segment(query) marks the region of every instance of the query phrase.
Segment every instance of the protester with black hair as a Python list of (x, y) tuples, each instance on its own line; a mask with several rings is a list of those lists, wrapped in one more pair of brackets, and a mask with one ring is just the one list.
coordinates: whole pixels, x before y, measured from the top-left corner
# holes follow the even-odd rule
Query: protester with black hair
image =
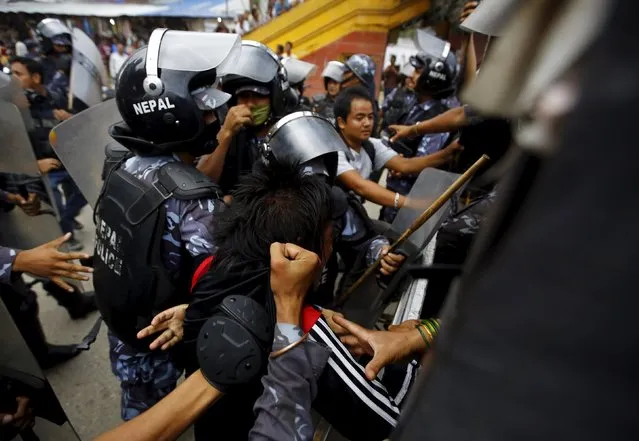
[(406, 204), (406, 197), (388, 190), (369, 179), (371, 172), (385, 168), (404, 174), (418, 174), (424, 169), (430, 167), (437, 167), (447, 163), (461, 147), (455, 141), (447, 147), (435, 153), (426, 156), (410, 158), (403, 157), (389, 147), (385, 146), (380, 139), (371, 138), (374, 122), (373, 102), (366, 90), (360, 87), (354, 87), (345, 90), (338, 97), (334, 108), (337, 127), (348, 147), (348, 151), (340, 152), (337, 173), (339, 183), (345, 188), (354, 192), (362, 198), (386, 207), (400, 208)]
[[(65, 106), (66, 98), (57, 92), (45, 86), (43, 82), (44, 70), (42, 64), (35, 60), (24, 57), (17, 57), (11, 60), (12, 73), (19, 81), (29, 101), (30, 112), (34, 122), (34, 128), (30, 135), (35, 154), (38, 160), (41, 172), (46, 173), (50, 181), (56, 204), (60, 212), (60, 227), (64, 233), (70, 233), (72, 236), (68, 243), (69, 250), (78, 250), (82, 248), (82, 244), (73, 237), (74, 228), (80, 226), (75, 219), (87, 202), (75, 183), (59, 161), (49, 142), (49, 134), (52, 128), (59, 123), (61, 119), (66, 119), (66, 111), (62, 110)], [(59, 186), (64, 190), (64, 203), (62, 196)]]
[[(317, 254), (324, 265), (332, 251), (332, 200), (330, 188), (320, 177), (301, 174), (300, 170), (290, 165), (271, 164), (268, 168), (261, 164), (252, 173), (242, 178), (233, 196), (233, 203), (218, 219), (215, 240), (218, 247), (210, 268), (194, 287), (184, 326), (184, 343), (193, 347), (201, 327), (224, 298), (230, 295), (239, 294), (251, 297), (263, 305), (275, 321), (275, 306), (269, 286), (269, 250), (272, 242), (293, 243)], [(343, 434), (352, 439), (385, 439), (396, 423), (400, 404), (379, 381), (368, 382), (361, 368), (339, 341), (329, 324), (316, 309), (310, 308), (307, 313), (314, 319), (303, 324), (311, 339), (327, 345), (332, 351), (328, 366), (320, 378), (314, 407)], [(254, 422), (252, 407), (262, 388), (259, 383), (255, 382), (239, 388), (223, 398), (196, 424), (196, 439), (209, 439), (213, 432), (222, 439), (245, 439)], [(406, 384), (410, 384), (413, 378), (414, 364), (407, 371)], [(199, 368), (196, 360), (192, 358), (187, 369), (192, 372)], [(230, 424), (219, 424), (220, 421), (234, 421)]]

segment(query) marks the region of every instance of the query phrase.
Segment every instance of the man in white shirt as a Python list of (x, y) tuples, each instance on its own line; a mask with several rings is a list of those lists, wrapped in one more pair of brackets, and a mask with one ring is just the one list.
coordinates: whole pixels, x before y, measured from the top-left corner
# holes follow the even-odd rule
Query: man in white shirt
[(124, 46), (122, 43), (118, 43), (116, 52), (111, 53), (109, 61), (109, 72), (111, 77), (115, 83), (115, 81), (120, 70), (120, 69), (128, 57), (124, 50)]
[(447, 147), (433, 154), (420, 157), (404, 158), (396, 152), (383, 144), (381, 140), (374, 138), (370, 138), (374, 124), (374, 109), (372, 100), (365, 88), (357, 86), (345, 90), (338, 96), (334, 108), (337, 127), (348, 147), (348, 151), (338, 153), (338, 162), (337, 179), (342, 186), (354, 192), (365, 199), (383, 206), (394, 208), (401, 208), (406, 202), (406, 197), (385, 188), (369, 179), (372, 172), (386, 168), (397, 173), (408, 174), (417, 174), (427, 167), (436, 167), (441, 166), (452, 160), (454, 154), (462, 148), (457, 142), (453, 142)]

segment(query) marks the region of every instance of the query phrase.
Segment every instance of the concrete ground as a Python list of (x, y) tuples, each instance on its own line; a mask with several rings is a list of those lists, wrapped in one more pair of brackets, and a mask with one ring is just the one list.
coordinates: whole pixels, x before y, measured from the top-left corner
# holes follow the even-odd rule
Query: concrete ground
[[(119, 383), (111, 372), (108, 354), (107, 328), (103, 325), (96, 341), (89, 351), (83, 353), (66, 363), (47, 371), (47, 376), (63, 407), (71, 423), (83, 441), (91, 440), (99, 434), (120, 424), (120, 396)], [(40, 307), (40, 317), (48, 339), (52, 343), (65, 344), (79, 342), (90, 330), (98, 316), (97, 312), (84, 319), (75, 321), (71, 320), (65, 309), (59, 306), (53, 298), (37, 288)], [(86, 206), (78, 218), (85, 228), (77, 233), (77, 237), (85, 246), (84, 252), (92, 253), (94, 242), (94, 230), (91, 210)], [(379, 206), (367, 202), (366, 207), (371, 217), (376, 219), (379, 214)], [(192, 430), (188, 430), (179, 441), (193, 441)], [(92, 283), (85, 283), (85, 290), (92, 290)], [(385, 175), (379, 183), (385, 186)]]

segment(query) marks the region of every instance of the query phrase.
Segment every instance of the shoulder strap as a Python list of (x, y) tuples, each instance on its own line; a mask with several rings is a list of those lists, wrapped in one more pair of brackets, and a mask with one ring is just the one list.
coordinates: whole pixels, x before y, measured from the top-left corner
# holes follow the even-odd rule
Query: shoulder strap
[(157, 174), (157, 183), (162, 186), (172, 194), (174, 198), (182, 200), (189, 200), (203, 198), (214, 198), (221, 199), (221, 192), (218, 186), (212, 180), (192, 166), (181, 162), (172, 162), (164, 165), (160, 168)]
[(157, 179), (151, 184), (146, 183), (125, 172), (121, 173), (131, 182), (135, 182), (140, 186), (146, 186), (144, 193), (133, 203), (127, 212), (127, 220), (133, 225), (137, 225), (164, 203), (168, 199), (172, 197), (179, 200), (191, 200), (203, 198), (212, 198), (221, 199), (221, 192), (218, 186), (206, 176), (198, 171), (192, 166), (179, 162), (173, 162), (163, 165), (157, 172)]
[(376, 152), (373, 143), (369, 140), (366, 141), (362, 143), (362, 147), (370, 158), (374, 168)]

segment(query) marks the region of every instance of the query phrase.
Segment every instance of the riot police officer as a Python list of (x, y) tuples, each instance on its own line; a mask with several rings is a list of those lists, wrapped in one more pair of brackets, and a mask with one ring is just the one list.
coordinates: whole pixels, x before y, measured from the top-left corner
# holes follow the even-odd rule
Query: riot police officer
[(215, 87), (217, 79), (229, 63), (234, 63), (241, 43), (236, 35), (188, 32), (157, 29), (151, 35), (148, 46), (137, 51), (126, 61), (120, 72), (115, 99), (123, 121), (110, 128), (110, 136), (135, 154), (114, 167), (109, 172), (96, 205), (96, 238), (94, 284), (99, 308), (108, 327), (112, 368), (122, 385), (122, 419), (129, 420), (153, 405), (173, 389), (182, 371), (174, 353), (149, 352), (149, 338), (138, 340), (137, 333), (148, 325), (157, 312), (183, 303), (192, 271), (200, 259), (213, 251), (213, 218), (221, 205), (219, 187), (193, 167), (195, 158), (212, 151), (220, 125), (219, 108), (231, 97)]
[(261, 143), (272, 125), (296, 107), (299, 97), (296, 92), (291, 89), (286, 71), (272, 50), (260, 43), (253, 41), (243, 41), (239, 61), (229, 68), (229, 72), (222, 80), (223, 91), (233, 96), (229, 102), (229, 109), (218, 137), (219, 144), (214, 153), (202, 159), (197, 168), (220, 185), (224, 194), (228, 195), (237, 183), (240, 175), (249, 172), (260, 157), (259, 151)]
[(64, 59), (70, 57), (72, 42), (72, 31), (58, 19), (50, 18), (46, 18), (39, 22), (36, 28), (36, 33), (40, 43), (42, 57), (38, 60), (44, 65), (44, 73), (43, 84), (47, 85), (52, 82), (57, 71), (61, 69), (66, 63)]
[[(444, 101), (455, 93), (458, 76), (457, 60), (454, 54), (448, 50), (440, 57), (420, 53), (410, 59), (414, 69), (413, 78), (415, 86), (416, 101), (413, 106), (403, 118), (401, 123), (405, 125), (412, 125), (424, 120), (432, 118), (447, 111), (448, 107)], [(407, 157), (420, 157), (430, 155), (439, 151), (453, 140), (448, 132), (428, 135), (418, 136), (392, 144), (393, 149)], [(415, 181), (415, 176), (390, 175), (387, 180), (387, 188), (401, 195), (407, 195)], [(392, 222), (397, 212), (397, 208), (389, 207), (384, 207), (379, 218), (387, 222)]]
[(336, 96), (338, 95), (341, 89), (341, 83), (343, 82), (344, 72), (346, 68), (344, 64), (338, 61), (329, 61), (325, 67), (322, 73), (326, 93), (313, 97), (313, 111), (325, 117), (334, 124), (335, 120), (333, 108)]
[(282, 60), (282, 64), (286, 69), (290, 86), (294, 90), (299, 94), (299, 103), (296, 110), (304, 111), (311, 110), (311, 102), (309, 98), (304, 96), (305, 82), (310, 75), (315, 71), (316, 65), (291, 57), (287, 57)]

